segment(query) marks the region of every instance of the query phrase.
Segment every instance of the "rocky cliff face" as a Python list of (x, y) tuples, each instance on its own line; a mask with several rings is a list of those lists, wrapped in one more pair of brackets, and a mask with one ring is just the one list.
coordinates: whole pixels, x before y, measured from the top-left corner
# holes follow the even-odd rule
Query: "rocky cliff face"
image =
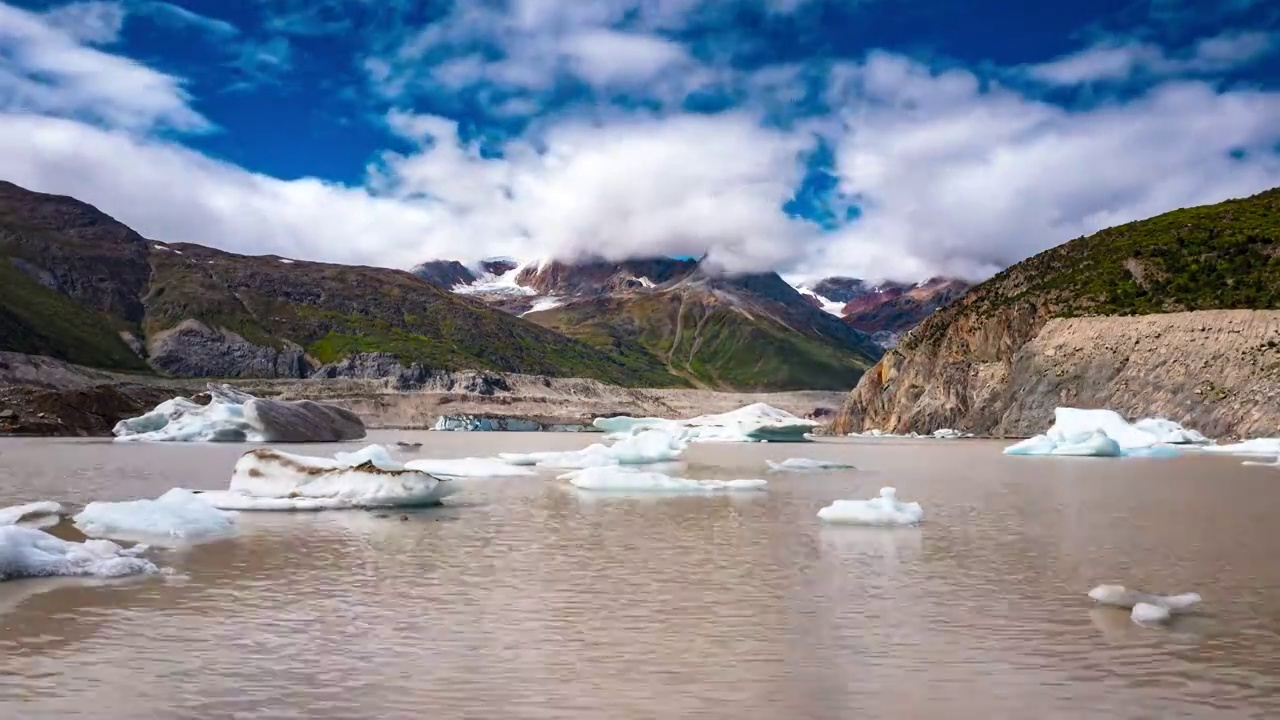
[(149, 338), (148, 351), (151, 366), (172, 375), (186, 377), (304, 378), (312, 374), (315, 364), (297, 344), (283, 340), (278, 347), (257, 345), (228, 330), (211, 328), (198, 320), (188, 318), (172, 328), (156, 333)]
[(1054, 318), (1047, 321), (1025, 341), (1019, 341), (1038, 325), (1032, 317), (1007, 314), (978, 326), (962, 325), (932, 353), (909, 356), (894, 351), (860, 383), (839, 414), (833, 430), (842, 433), (878, 428), (900, 432), (929, 431), (945, 427), (995, 436), (1022, 437), (1039, 433), (1052, 424), (1055, 406), (1110, 408), (1132, 418), (1160, 416), (1175, 420), (1215, 438), (1275, 435), (1280, 425), (1280, 311), (1229, 310), (1161, 314), (1133, 317)]
[(1280, 266), (1274, 262), (1280, 244), (1280, 192), (1272, 191), (1247, 199), (1178, 211), (1075, 240), (1015, 265), (929, 317), (861, 378), (831, 427), (837, 433), (874, 429), (924, 433), (945, 427), (982, 434), (1025, 437), (1051, 425), (1054, 406), (1107, 407), (1133, 417), (1163, 415), (1213, 436), (1274, 435), (1280, 427), (1280, 380), (1275, 379), (1280, 360), (1280, 308), (1276, 293)]

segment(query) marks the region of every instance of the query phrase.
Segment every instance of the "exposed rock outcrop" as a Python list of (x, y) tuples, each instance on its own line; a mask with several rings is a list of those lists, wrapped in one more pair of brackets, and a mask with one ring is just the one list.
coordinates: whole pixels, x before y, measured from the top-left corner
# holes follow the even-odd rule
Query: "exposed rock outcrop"
[(929, 317), (863, 377), (844, 404), (831, 429), (837, 433), (872, 430), (928, 433), (941, 428), (1003, 436), (1023, 436), (1040, 432), (1052, 423), (1054, 406), (1106, 407), (1135, 418), (1161, 415), (1212, 437), (1275, 435), (1280, 427), (1280, 314), (1274, 260), (1280, 247), (1280, 191), (1269, 191), (1249, 198), (1176, 211), (1074, 240), (1016, 264)]
[(837, 420), (834, 431), (843, 433), (873, 429), (925, 432), (944, 427), (984, 434), (1021, 437), (1040, 432), (1053, 423), (1053, 409), (1058, 406), (1111, 408), (1131, 418), (1161, 415), (1213, 437), (1274, 435), (1280, 427), (1280, 311), (1227, 310), (1120, 317), (1061, 318), (1047, 320), (1027, 342), (1017, 342), (1034, 327), (1007, 317), (981, 328), (969, 328), (973, 343), (962, 349), (954, 342), (944, 343), (942, 354), (905, 356), (894, 352), (856, 388)]
[(417, 362), (404, 367), (394, 356), (387, 353), (360, 353), (322, 367), (311, 376), (318, 379), (349, 379), (386, 380), (389, 386), (399, 391), (461, 392), (489, 396), (499, 392), (509, 392), (511, 388), (503, 375), (473, 371), (461, 371), (455, 372), (427, 369)]
[(189, 377), (300, 378), (311, 375), (313, 368), (302, 348), (286, 340), (280, 342), (280, 348), (255, 345), (232, 331), (211, 328), (198, 320), (188, 319), (174, 327), (151, 336), (149, 346), (150, 363), (154, 367), (173, 375)]

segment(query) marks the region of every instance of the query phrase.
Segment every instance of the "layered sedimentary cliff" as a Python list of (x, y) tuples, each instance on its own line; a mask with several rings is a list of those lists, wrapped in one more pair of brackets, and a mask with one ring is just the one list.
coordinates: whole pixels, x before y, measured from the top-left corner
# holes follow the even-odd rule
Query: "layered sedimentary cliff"
[(1158, 415), (1173, 419), (1213, 437), (1274, 435), (1280, 428), (1280, 311), (1228, 310), (1117, 317), (1058, 318), (1045, 321), (1027, 341), (1027, 318), (994, 318), (979, 328), (957, 328), (932, 353), (893, 353), (857, 387), (838, 415), (834, 430), (842, 433), (874, 428), (922, 432), (944, 427), (997, 436), (1027, 436), (1050, 426), (1056, 406), (1106, 407), (1133, 418)]

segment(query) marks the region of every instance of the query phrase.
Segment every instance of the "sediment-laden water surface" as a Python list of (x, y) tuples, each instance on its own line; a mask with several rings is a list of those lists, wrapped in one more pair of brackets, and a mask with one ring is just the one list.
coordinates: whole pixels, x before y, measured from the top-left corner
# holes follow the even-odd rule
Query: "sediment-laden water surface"
[[(1170, 459), (1013, 458), (985, 441), (832, 440), (806, 445), (693, 445), (686, 453), (688, 478), (768, 478), (766, 492), (700, 496), (614, 496), (569, 489), (550, 472), (536, 478), (471, 480), (441, 508), (409, 512), (242, 513), (238, 537), (148, 554), (174, 574), (108, 582), (70, 579), (0, 582), (0, 717), (117, 720), (156, 718), (760, 718), (1280, 718), (1279, 470), (1242, 466), (1238, 458), (1195, 456)], [(70, 504), (157, 496), (172, 487), (224, 489), (242, 445), (117, 445), (102, 440), (0, 440), (0, 506), (43, 498)], [(369, 442), (422, 441), (421, 450), (401, 457), (458, 457), (581, 447), (599, 436), (508, 433), (385, 433)], [(925, 522), (917, 528), (876, 529), (824, 526), (814, 514), (836, 498), (872, 498), (886, 484), (925, 506)], [(1094, 607), (1085, 593), (1107, 581), (1156, 592), (1198, 591), (1202, 610), (1158, 629), (1134, 625), (1126, 611)], [(770, 474), (765, 461), (793, 457), (845, 461), (856, 469)], [(295, 448), (326, 456), (356, 444)]]

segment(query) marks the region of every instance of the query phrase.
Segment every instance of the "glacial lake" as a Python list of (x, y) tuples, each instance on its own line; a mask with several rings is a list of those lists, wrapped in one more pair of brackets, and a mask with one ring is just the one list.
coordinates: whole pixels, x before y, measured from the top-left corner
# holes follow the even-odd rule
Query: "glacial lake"
[[(998, 441), (839, 439), (801, 445), (693, 445), (686, 477), (769, 479), (767, 492), (708, 496), (615, 497), (568, 489), (549, 472), (544, 477), (473, 480), (444, 507), (382, 517), (367, 511), (241, 514), (239, 537), (149, 555), (175, 574), (110, 581), (63, 579), (0, 582), (0, 717), (19, 719), (322, 718), (730, 718), (737, 720), (872, 718), (1278, 718), (1280, 708), (1280, 472), (1213, 455), (1166, 459), (1006, 458)], [(0, 506), (45, 498), (70, 504), (157, 496), (172, 487), (223, 489), (243, 445), (116, 445), (102, 440), (0, 439)], [(422, 449), (401, 457), (457, 457), (582, 447), (600, 436), (568, 434), (376, 432), (366, 442), (422, 441)], [(925, 507), (925, 524), (911, 530), (823, 526), (814, 513), (835, 498), (870, 498), (885, 484)], [(1159, 629), (1134, 625), (1125, 610), (1094, 607), (1086, 592), (1104, 582), (1161, 593), (1200, 592), (1203, 609)], [(857, 470), (779, 474), (766, 472), (765, 459), (841, 459)], [(311, 455), (363, 447), (363, 443), (288, 448)]]

